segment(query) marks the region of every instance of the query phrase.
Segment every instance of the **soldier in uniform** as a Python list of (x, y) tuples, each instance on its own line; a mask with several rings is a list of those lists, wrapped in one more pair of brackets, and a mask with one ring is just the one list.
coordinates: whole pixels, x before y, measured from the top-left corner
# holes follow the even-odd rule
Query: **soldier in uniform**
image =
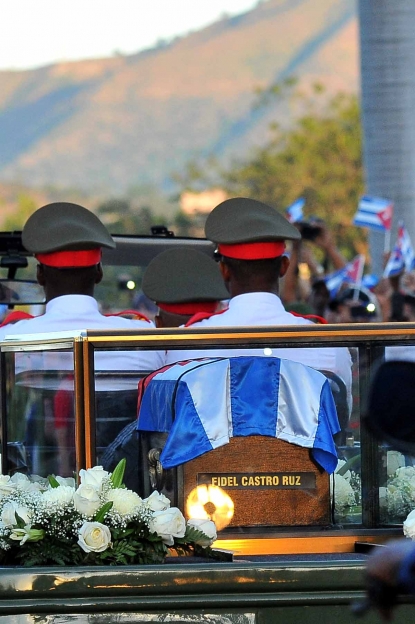
[[(229, 306), (226, 310), (190, 320), (187, 325), (193, 329), (219, 327), (298, 325), (308, 325), (312, 321), (294, 315), (286, 311), (279, 296), (279, 280), (287, 271), (289, 260), (285, 253), (285, 240), (298, 240), (301, 236), (298, 230), (273, 208), (258, 201), (246, 198), (232, 198), (221, 203), (208, 215), (205, 228), (206, 237), (216, 243), (222, 275), (230, 294)], [(348, 391), (348, 402), (351, 407), (351, 358), (347, 348), (277, 348), (271, 343), (266, 349), (220, 349), (200, 351), (191, 350), (183, 351), (170, 350), (167, 354), (167, 363), (203, 357), (250, 355), (274, 356), (293, 360), (323, 371), (329, 371), (342, 379)]]
[(193, 249), (183, 248), (175, 248), (160, 253), (150, 262), (143, 276), (142, 289), (145, 295), (158, 306), (159, 311), (155, 318), (156, 326), (160, 328), (167, 327), (178, 327), (185, 324), (196, 314), (203, 315), (217, 311), (221, 301), (229, 299), (229, 294), (223, 282), (217, 263), (205, 253)]
[[(196, 318), (216, 311), (224, 299), (228, 299), (229, 295), (221, 276), (217, 263), (205, 253), (185, 248), (176, 248), (159, 253), (150, 263), (143, 276), (142, 289), (146, 296), (158, 305), (159, 312), (155, 319), (158, 327), (177, 327), (185, 324), (191, 318)], [(103, 466), (108, 470), (113, 470), (120, 459), (126, 458), (127, 462), (124, 481), (127, 486), (135, 491), (139, 489), (138, 475), (141, 469), (138, 436), (135, 422), (126, 426), (109, 446), (102, 457)]]
[[(102, 247), (115, 248), (115, 243), (103, 224), (92, 212), (76, 204), (61, 202), (47, 205), (37, 210), (27, 221), (22, 231), (22, 242), (26, 249), (34, 254), (38, 262), (37, 279), (44, 289), (46, 297), (46, 309), (43, 315), (9, 324), (6, 319), (0, 330), (0, 340), (18, 335), (88, 329), (113, 329), (138, 330), (154, 328), (154, 324), (143, 317), (139, 320), (126, 319), (121, 316), (105, 316), (99, 311), (98, 304), (94, 297), (94, 287), (102, 280), (101, 251)], [(28, 372), (33, 371), (56, 371), (54, 389), (45, 386), (44, 390), (49, 393), (47, 404), (42, 398), (42, 409), (31, 410), (31, 419), (44, 418), (48, 412), (53, 414), (53, 426), (48, 425), (49, 440), (54, 440), (59, 452), (59, 465), (49, 465), (55, 470), (70, 472), (73, 459), (68, 462), (64, 450), (73, 447), (73, 392), (67, 391), (74, 368), (71, 354), (58, 352), (40, 353), (20, 353), (16, 358), (16, 373), (24, 373), (29, 387)], [(96, 359), (96, 370), (107, 371), (137, 371), (137, 378), (132, 381), (131, 391), (123, 392), (117, 391), (116, 380), (110, 389), (106, 381), (103, 388), (97, 387), (97, 446), (105, 447), (127, 423), (135, 419), (136, 413), (137, 380), (141, 371), (153, 371), (163, 365), (164, 354), (154, 351), (97, 352)], [(38, 433), (40, 428), (32, 422), (26, 431)], [(62, 380), (60, 387), (58, 377)]]

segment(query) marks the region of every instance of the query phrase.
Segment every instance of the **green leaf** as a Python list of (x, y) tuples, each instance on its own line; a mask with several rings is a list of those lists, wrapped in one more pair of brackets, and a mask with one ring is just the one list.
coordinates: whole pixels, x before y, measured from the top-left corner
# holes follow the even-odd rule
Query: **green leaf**
[(94, 521), (102, 523), (105, 517), (105, 516), (112, 507), (113, 506), (113, 502), (112, 501), (108, 501), (97, 511), (94, 517)]
[(48, 477), (48, 481), (51, 487), (54, 488), (60, 487), (60, 485), (59, 483), (54, 476), (55, 475), (49, 475)]
[(126, 465), (126, 459), (124, 458), (120, 460), (120, 461), (115, 468), (110, 478), (113, 486), (113, 488), (119, 488), (122, 486)]
[(19, 529), (22, 529), (26, 526), (26, 522), (20, 517), (16, 511), (15, 510), (15, 514), (16, 524)]

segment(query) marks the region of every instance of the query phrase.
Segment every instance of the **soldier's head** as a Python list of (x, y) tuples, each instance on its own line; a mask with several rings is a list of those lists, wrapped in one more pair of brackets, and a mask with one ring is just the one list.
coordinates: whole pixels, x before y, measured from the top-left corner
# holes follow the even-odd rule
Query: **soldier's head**
[(30, 216), (23, 229), (22, 240), (24, 247), (35, 256), (38, 261), (37, 276), (38, 282), (44, 287), (47, 301), (64, 294), (82, 294), (93, 295), (94, 286), (102, 280), (101, 254), (102, 247), (115, 248), (115, 243), (106, 228), (96, 215), (80, 205), (64, 202), (58, 202), (43, 206)]
[(224, 285), (216, 262), (205, 253), (184, 247), (164, 251), (156, 256), (149, 264), (143, 276), (142, 289), (145, 295), (158, 306), (159, 311), (155, 319), (157, 327), (177, 327), (185, 324), (193, 316), (198, 313), (212, 313), (216, 311), (221, 300), (229, 298), (229, 294)]
[(290, 261), (285, 253), (285, 240), (297, 240), (301, 238), (299, 231), (281, 214), (275, 209), (261, 202), (247, 198), (231, 198), (216, 206), (207, 219), (205, 229), (206, 237), (217, 245), (217, 254), (220, 260), (221, 272), (232, 296), (248, 292), (278, 292), (278, 281), (286, 272)]

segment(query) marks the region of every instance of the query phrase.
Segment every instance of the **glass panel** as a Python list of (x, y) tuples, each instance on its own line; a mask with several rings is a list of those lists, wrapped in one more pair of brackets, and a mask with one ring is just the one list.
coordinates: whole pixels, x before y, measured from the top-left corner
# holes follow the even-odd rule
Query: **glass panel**
[(49, 352), (6, 353), (7, 397), (6, 429), (7, 443), (7, 467), (9, 474), (15, 471), (26, 472), (45, 476), (55, 474), (71, 477), (76, 467), (75, 454), (74, 388), (73, 373), (73, 356), (71, 352), (51, 351)]
[(415, 509), (415, 457), (392, 449), (387, 445), (380, 445), (379, 462), (380, 486), (379, 497), (380, 495), (380, 519), (382, 524), (400, 524), (406, 519), (407, 515)]
[(107, 448), (125, 427), (136, 421), (137, 417), (137, 407), (138, 385), (140, 379), (153, 371), (147, 368), (153, 358), (148, 358), (145, 352), (135, 349), (117, 349), (112, 351), (98, 350), (94, 356), (95, 379), (96, 449), (97, 464), (108, 461), (103, 456)]
[(346, 425), (342, 427), (341, 407), (336, 400), (336, 393), (333, 392), (342, 429), (341, 433), (337, 438), (339, 462), (335, 473), (331, 478), (331, 490), (334, 495), (334, 519), (337, 524), (353, 524), (362, 522), (361, 463), (360, 432), (361, 398), (361, 378), (364, 373), (365, 359), (356, 347), (350, 347), (350, 351), (352, 362), (352, 401), (350, 415)]

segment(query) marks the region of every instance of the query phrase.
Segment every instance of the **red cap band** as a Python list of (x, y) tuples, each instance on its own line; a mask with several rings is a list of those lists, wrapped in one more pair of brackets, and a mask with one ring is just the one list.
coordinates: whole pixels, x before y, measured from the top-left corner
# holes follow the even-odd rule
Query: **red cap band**
[(170, 303), (161, 303), (157, 302), (157, 304), (160, 309), (170, 313), (188, 315), (190, 314), (193, 315), (200, 312), (211, 313), (215, 311), (217, 307), (218, 303), (217, 301), (207, 301), (205, 302), (194, 302), (176, 303), (178, 304)]
[(285, 241), (271, 241), (269, 242), (257, 242), (234, 244), (218, 244), (218, 250), (221, 255), (231, 258), (245, 260), (254, 260), (275, 258), (280, 256), (285, 252)]
[(72, 268), (93, 266), (101, 261), (102, 253), (101, 248), (96, 248), (96, 249), (76, 251), (76, 250), (59, 251), (48, 253), (43, 253), (35, 254), (36, 259), (42, 264), (53, 267), (60, 268)]

